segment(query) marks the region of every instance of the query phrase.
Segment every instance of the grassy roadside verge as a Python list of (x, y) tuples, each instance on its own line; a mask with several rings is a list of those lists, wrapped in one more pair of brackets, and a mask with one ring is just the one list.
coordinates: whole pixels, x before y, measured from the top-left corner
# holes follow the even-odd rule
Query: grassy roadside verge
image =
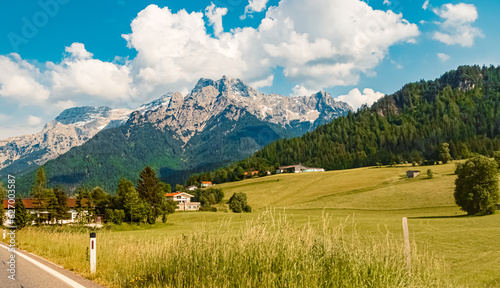
[(186, 235), (152, 237), (148, 239), (140, 239), (117, 232), (98, 231), (98, 274), (89, 275), (87, 257), (88, 235), (85, 231), (66, 228), (52, 229), (31, 227), (20, 231), (20, 248), (36, 253), (83, 275), (111, 287), (453, 287), (443, 276), (446, 269), (442, 262), (429, 254), (420, 252), (413, 246), (412, 276), (407, 271), (401, 243), (388, 235), (384, 241), (368, 241), (359, 236), (351, 223), (332, 224), (329, 217), (324, 216), (319, 224), (291, 225), (285, 215), (266, 211), (235, 231), (229, 221), (222, 221), (215, 225), (200, 225), (196, 230)]

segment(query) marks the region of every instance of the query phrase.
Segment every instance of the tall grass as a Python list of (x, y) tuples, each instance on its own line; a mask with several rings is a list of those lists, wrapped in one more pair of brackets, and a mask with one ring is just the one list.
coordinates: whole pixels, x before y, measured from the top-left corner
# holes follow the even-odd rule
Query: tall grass
[(42, 255), (68, 268), (113, 287), (452, 287), (444, 277), (443, 267), (440, 261), (425, 253), (419, 253), (413, 244), (411, 276), (407, 271), (403, 245), (388, 235), (383, 243), (363, 239), (347, 222), (333, 225), (327, 216), (323, 217), (323, 223), (318, 226), (308, 224), (302, 227), (296, 227), (282, 214), (278, 215), (272, 211), (266, 211), (257, 220), (249, 221), (241, 230), (234, 232), (230, 222), (222, 222), (216, 227), (207, 227), (202, 224), (190, 234), (177, 237), (162, 236), (140, 241), (131, 237), (121, 237), (120, 232), (98, 231), (98, 272), (94, 276), (89, 275), (87, 258), (88, 234), (68, 229), (55, 229), (30, 228), (20, 231), (21, 247)]

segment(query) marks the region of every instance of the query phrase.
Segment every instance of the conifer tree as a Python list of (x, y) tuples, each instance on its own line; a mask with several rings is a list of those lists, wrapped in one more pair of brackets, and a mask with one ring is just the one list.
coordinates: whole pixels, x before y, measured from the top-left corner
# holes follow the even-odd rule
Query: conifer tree
[(150, 214), (148, 217), (148, 222), (151, 224), (155, 223), (158, 216), (163, 212), (165, 199), (163, 192), (158, 179), (154, 171), (150, 166), (146, 166), (140, 174), (138, 181), (137, 188), (137, 192), (139, 193), (139, 197), (147, 203), (151, 207)]
[(60, 220), (58, 219), (57, 218), (57, 213), (59, 206), (58, 200), (55, 194), (53, 189), (47, 189), (45, 193), (44, 206), (44, 210), (48, 212), (49, 216), (47, 220), (48, 220), (50, 224), (54, 220)]
[(61, 187), (57, 187), (52, 190), (54, 190), (54, 194), (57, 199), (58, 204), (57, 207), (56, 211), (55, 216), (57, 220), (62, 220), (66, 217), (69, 210), (69, 208), (67, 204), (67, 199), (66, 191)]
[(41, 224), (40, 211), (45, 208), (43, 200), (46, 196), (47, 188), (47, 179), (45, 170), (43, 166), (40, 166), (37, 170), (33, 187), (32, 188), (33, 208), (37, 213), (36, 218), (37, 224)]
[(3, 185), (4, 184), (0, 182), (0, 198), (1, 202), (0, 209), (0, 226), (3, 226), (3, 224), (5, 220), (5, 214), (4, 207), (3, 203), (5, 198), (7, 194), (7, 191)]
[(445, 164), (449, 161), (450, 161), (452, 157), (451, 157), (450, 153), (449, 144), (447, 143), (442, 143), (440, 146), (439, 155), (441, 160), (443, 164)]
[(14, 225), (17, 226), (17, 229), (21, 229), (31, 224), (31, 219), (32, 219), (31, 215), (27, 210), (21, 198), (17, 198), (19, 199), (16, 199), (15, 208), (15, 212)]

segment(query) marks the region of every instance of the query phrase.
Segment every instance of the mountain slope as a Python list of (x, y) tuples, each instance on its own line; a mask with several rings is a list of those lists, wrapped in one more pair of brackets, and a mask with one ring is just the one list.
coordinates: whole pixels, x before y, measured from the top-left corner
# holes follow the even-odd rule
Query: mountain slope
[[(312, 167), (321, 167), (330, 170), (395, 163), (433, 161), (439, 160), (439, 146), (445, 142), (449, 143), (451, 156), (455, 159), (467, 158), (471, 152), (492, 155), (493, 151), (500, 150), (500, 67), (461, 66), (456, 70), (450, 71), (434, 81), (422, 81), (408, 84), (394, 94), (385, 96), (370, 107), (337, 119), (297, 138), (278, 140), (263, 148), (247, 159), (241, 161), (237, 164), (248, 171), (267, 169), (274, 169), (276, 165), (291, 165), (300, 163)], [(193, 183), (201, 179), (206, 180), (215, 179), (217, 183), (232, 179), (221, 179), (216, 176), (230, 174), (235, 166), (225, 168), (226, 172), (219, 171), (191, 177), (188, 183)]]
[(50, 159), (54, 159), (70, 150), (73, 147), (81, 145), (90, 139), (101, 130), (118, 126), (124, 124), (132, 111), (127, 109), (112, 109), (108, 107), (78, 107), (64, 110), (56, 119), (45, 125), (42, 131), (36, 134), (13, 137), (4, 140), (0, 140), (0, 170), (2, 170), (2, 174), (9, 173), (16, 173), (25, 170), (32, 166), (42, 165)]
[[(45, 164), (51, 185), (63, 184), (73, 189), (78, 185), (102, 186), (112, 192), (121, 177), (135, 180), (140, 171), (147, 165), (153, 166), (159, 173), (162, 179), (171, 183), (183, 182), (186, 176), (192, 173), (212, 169), (246, 157), (273, 141), (286, 137), (296, 137), (331, 119), (344, 115), (351, 109), (347, 104), (335, 101), (329, 94), (322, 92), (309, 96), (291, 98), (275, 94), (265, 95), (258, 92), (237, 79), (224, 77), (217, 81), (202, 78), (189, 95), (184, 97), (179, 93), (168, 94), (161, 100), (155, 102), (155, 109), (148, 108), (148, 104), (132, 113), (126, 123), (118, 127), (103, 130), (83, 145), (72, 149), (60, 157)], [(27, 192), (28, 187), (27, 183), (22, 189)], [(27, 175), (25, 179), (30, 179), (31, 175)]]

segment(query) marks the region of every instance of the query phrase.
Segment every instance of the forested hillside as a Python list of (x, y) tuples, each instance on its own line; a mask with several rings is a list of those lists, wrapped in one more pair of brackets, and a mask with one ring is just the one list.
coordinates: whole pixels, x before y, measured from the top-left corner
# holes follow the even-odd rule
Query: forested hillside
[(352, 168), (372, 165), (411, 162), (419, 163), (425, 160), (439, 160), (439, 146), (444, 142), (449, 143), (450, 153), (454, 159), (466, 158), (472, 151), (491, 156), (493, 152), (500, 149), (500, 67), (461, 66), (457, 69), (446, 73), (438, 79), (407, 84), (400, 90), (381, 99), (370, 107), (363, 107), (357, 111), (334, 120), (300, 137), (275, 141), (248, 158), (239, 162), (231, 167), (226, 167), (215, 172), (191, 177), (189, 183), (212, 178), (217, 182), (225, 182), (223, 175), (230, 181), (235, 179), (236, 171), (251, 171), (272, 170), (280, 165), (301, 164), (312, 167), (321, 167), (328, 170)]

